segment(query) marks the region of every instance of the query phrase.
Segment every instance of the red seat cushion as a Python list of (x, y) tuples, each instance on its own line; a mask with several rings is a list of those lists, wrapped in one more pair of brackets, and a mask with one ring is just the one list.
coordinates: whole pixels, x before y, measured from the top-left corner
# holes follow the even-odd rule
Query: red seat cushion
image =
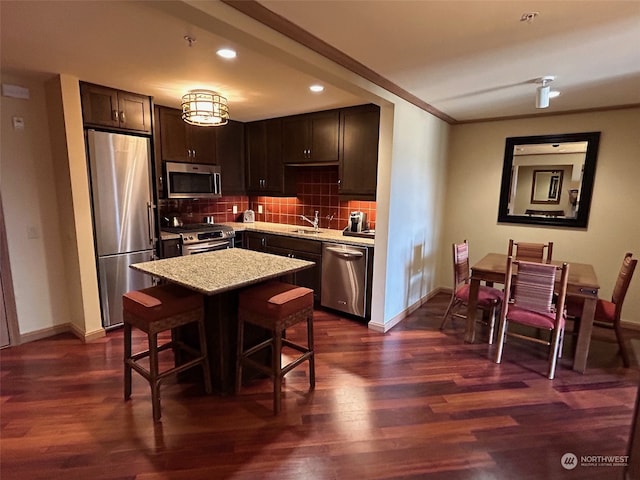
[(283, 318), (288, 316), (307, 307), (313, 306), (313, 290), (307, 288), (276, 281), (269, 281), (256, 286), (248, 288), (240, 292), (239, 297), (239, 310), (247, 310), (265, 317), (278, 318)]
[(555, 328), (555, 313), (541, 313), (517, 307), (518, 306), (509, 306), (507, 313), (507, 320), (526, 325), (538, 328), (544, 328), (550, 330)]
[(201, 294), (174, 284), (166, 284), (136, 291), (132, 291), (128, 292), (123, 295), (123, 310), (128, 312), (138, 317), (151, 321), (157, 320), (185, 312), (203, 307), (203, 299)]
[[(500, 290), (490, 287), (484, 285), (480, 285), (478, 293), (478, 305), (481, 307), (489, 307), (502, 301), (504, 295)], [(469, 284), (464, 284), (456, 290), (456, 297), (465, 303), (468, 303), (470, 286)]]
[[(609, 301), (601, 299), (598, 299), (596, 303), (596, 308), (594, 317), (594, 321), (613, 323), (615, 320), (615, 304)], [(567, 315), (574, 317), (581, 317), (583, 308), (584, 300), (578, 297), (567, 297), (566, 302)]]

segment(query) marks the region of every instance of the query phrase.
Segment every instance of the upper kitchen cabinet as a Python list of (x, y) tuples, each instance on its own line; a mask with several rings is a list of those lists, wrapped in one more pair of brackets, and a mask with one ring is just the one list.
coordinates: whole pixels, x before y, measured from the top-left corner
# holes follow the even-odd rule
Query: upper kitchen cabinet
[(160, 157), (161, 161), (187, 162), (209, 164), (216, 164), (216, 134), (215, 129), (220, 127), (202, 127), (190, 125), (182, 120), (182, 112), (178, 109), (156, 106), (156, 119), (160, 141)]
[(380, 110), (378, 106), (371, 104), (341, 109), (340, 114), (341, 136), (342, 140), (340, 148), (339, 179), (339, 195), (343, 198), (366, 200), (375, 200), (377, 180), (378, 146), (379, 138)]
[(222, 195), (246, 195), (245, 182), (245, 128), (243, 123), (231, 120), (225, 125), (210, 128), (215, 129), (216, 141), (216, 159), (221, 168)]
[(284, 188), (284, 170), (282, 162), (282, 122), (280, 118), (245, 123), (246, 133), (246, 171), (247, 193), (251, 195), (282, 195)]
[(151, 101), (150, 97), (83, 82), (80, 82), (80, 88), (82, 103), (83, 121), (86, 126), (107, 127), (145, 133), (151, 133)]
[(324, 111), (287, 117), (282, 118), (282, 156), (284, 164), (307, 163), (327, 163), (338, 162), (339, 156), (339, 137), (340, 133), (339, 122), (339, 110)]

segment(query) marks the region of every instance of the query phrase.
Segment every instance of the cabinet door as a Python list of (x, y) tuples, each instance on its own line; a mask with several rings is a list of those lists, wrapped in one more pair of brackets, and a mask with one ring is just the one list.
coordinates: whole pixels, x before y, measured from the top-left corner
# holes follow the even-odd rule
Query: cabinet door
[(80, 83), (83, 117), (84, 124), (118, 128), (119, 126), (119, 114), (118, 95), (117, 90), (96, 85)]
[(309, 140), (309, 118), (305, 115), (299, 116), (286, 117), (282, 119), (282, 159), (284, 163), (298, 163), (310, 161), (309, 152), (310, 147)]
[(119, 91), (118, 94), (118, 99), (120, 127), (130, 130), (134, 130), (149, 133), (151, 132), (151, 120), (150, 101), (148, 97), (131, 93)]
[(194, 163), (213, 164), (217, 164), (216, 155), (216, 132), (218, 128), (223, 128), (226, 126), (216, 127), (195, 126), (186, 124), (187, 134), (187, 145), (190, 156), (190, 161)]
[(168, 258), (177, 257), (182, 255), (181, 250), (181, 243), (179, 239), (171, 239), (169, 240), (162, 240), (161, 245), (161, 252), (162, 258)]
[(187, 147), (187, 138), (186, 123), (182, 120), (180, 111), (176, 109), (172, 109), (163, 107), (158, 107), (159, 118), (158, 119), (160, 135), (161, 156), (163, 161), (171, 161), (190, 162), (189, 150)]
[(244, 162), (244, 126), (241, 122), (230, 121), (227, 125), (216, 127), (216, 156), (218, 164), (221, 168), (222, 184), (222, 191), (223, 195), (231, 195), (246, 194), (244, 174), (245, 173)]
[(282, 192), (283, 186), (282, 146), (281, 142), (282, 126), (280, 119), (273, 119), (248, 123), (246, 127), (246, 152), (247, 158), (246, 165), (247, 193), (260, 195), (271, 193), (277, 194)]
[(294, 251), (290, 253), (293, 258), (297, 258), (303, 260), (315, 262), (316, 265), (312, 267), (295, 273), (294, 284), (300, 286), (312, 289), (314, 292), (314, 303), (319, 304), (321, 296), (321, 267), (322, 259), (321, 255), (308, 253), (306, 252)]
[(245, 246), (243, 247), (250, 250), (259, 251), (265, 251), (267, 243), (266, 236), (267, 235), (254, 232), (250, 232), (246, 231), (245, 234), (244, 240)]
[(339, 110), (333, 110), (331, 111), (321, 112), (309, 115), (309, 127), (310, 131), (309, 150), (308, 160), (314, 162), (338, 162), (339, 156), (339, 137), (340, 131)]
[(342, 144), (340, 151), (340, 183), (339, 194), (362, 199), (375, 199), (377, 180), (378, 147), (379, 129), (379, 109), (376, 105), (348, 108), (341, 111)]

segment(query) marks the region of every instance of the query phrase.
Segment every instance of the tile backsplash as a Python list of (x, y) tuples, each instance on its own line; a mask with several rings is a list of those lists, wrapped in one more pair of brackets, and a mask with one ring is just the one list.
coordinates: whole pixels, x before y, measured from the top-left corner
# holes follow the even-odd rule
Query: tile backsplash
[[(297, 167), (296, 182), (296, 197), (244, 196), (224, 196), (218, 199), (206, 199), (160, 200), (159, 205), (161, 215), (179, 213), (184, 223), (202, 223), (205, 216), (213, 216), (216, 222), (226, 222), (241, 221), (242, 212), (247, 209), (255, 210), (256, 221), (260, 221), (296, 225), (309, 225), (298, 216), (304, 215), (312, 219), (316, 210), (319, 212), (320, 228), (343, 230), (348, 224), (350, 211), (363, 211), (367, 216), (368, 228), (375, 229), (376, 213), (376, 201), (340, 201), (338, 194), (338, 168), (334, 166), (328, 167)], [(233, 213), (233, 206), (237, 207), (237, 214)]]

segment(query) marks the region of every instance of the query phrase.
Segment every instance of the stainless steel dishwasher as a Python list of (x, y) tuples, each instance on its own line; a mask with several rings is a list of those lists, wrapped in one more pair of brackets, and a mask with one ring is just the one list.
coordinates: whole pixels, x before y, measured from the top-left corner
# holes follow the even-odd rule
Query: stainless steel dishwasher
[(367, 270), (368, 260), (368, 248), (341, 244), (323, 243), (322, 264), (321, 305), (326, 307), (362, 317), (366, 315)]

